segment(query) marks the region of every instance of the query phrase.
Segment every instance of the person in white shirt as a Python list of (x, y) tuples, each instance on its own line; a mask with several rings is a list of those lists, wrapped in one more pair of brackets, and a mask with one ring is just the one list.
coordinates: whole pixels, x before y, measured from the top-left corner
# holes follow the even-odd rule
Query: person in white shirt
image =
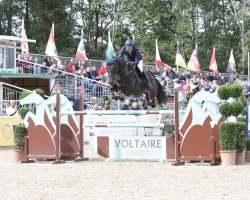
[(9, 116), (18, 116), (18, 111), (17, 107), (16, 102), (15, 100), (11, 100), (10, 102), (10, 106), (6, 108), (6, 115)]

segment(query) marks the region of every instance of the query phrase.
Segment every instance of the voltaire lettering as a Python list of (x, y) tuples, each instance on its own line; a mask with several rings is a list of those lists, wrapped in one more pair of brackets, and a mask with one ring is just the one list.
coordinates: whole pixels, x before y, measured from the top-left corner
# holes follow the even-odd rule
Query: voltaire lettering
[(122, 148), (120, 147), (125, 148), (161, 148), (161, 140), (141, 140), (137, 139), (133, 140), (127, 140), (123, 139), (125, 140), (114, 140), (116, 148)]

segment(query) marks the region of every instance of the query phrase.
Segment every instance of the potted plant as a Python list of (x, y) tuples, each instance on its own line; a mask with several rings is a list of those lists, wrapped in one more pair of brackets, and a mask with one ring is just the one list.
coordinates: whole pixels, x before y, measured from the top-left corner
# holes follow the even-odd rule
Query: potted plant
[[(237, 118), (244, 110), (244, 105), (240, 99), (243, 89), (241, 85), (237, 84), (234, 84), (230, 85), (224, 85), (218, 88), (218, 95), (221, 99), (225, 101), (219, 108), (219, 112), (225, 117), (227, 118), (227, 121), (220, 124), (220, 145), (221, 149), (220, 153), (222, 162), (222, 165), (234, 165), (235, 163), (236, 152), (242, 152), (244, 148), (244, 137), (242, 137), (242, 133), (246, 127), (246, 124), (243, 122), (229, 122), (228, 117), (233, 116)], [(227, 101), (230, 97), (234, 99), (234, 101), (230, 103)]]
[[(14, 136), (14, 144), (15, 146), (12, 152), (12, 160), (15, 162), (20, 162), (20, 161), (24, 160), (25, 153), (24, 150), (24, 144), (25, 136), (27, 136), (28, 129), (23, 125), (25, 124), (20, 124), (15, 126), (14, 126), (13, 130)], [(23, 107), (18, 110), (20, 111), (18, 111), (21, 118), (24, 119), (26, 114), (30, 111), (30, 109), (26, 107)], [(20, 99), (25, 98), (28, 94), (29, 96), (30, 92), (24, 91), (23, 91), (20, 96)]]
[(237, 132), (238, 134), (236, 140), (236, 150), (237, 148), (236, 157), (236, 164), (241, 164), (239, 165), (245, 164), (245, 159), (246, 155), (245, 157), (246, 147), (246, 140), (245, 136), (246, 130), (246, 123), (244, 122), (237, 122)]
[(246, 142), (246, 150), (245, 155), (246, 153), (245, 162), (250, 162), (250, 139), (247, 139)]

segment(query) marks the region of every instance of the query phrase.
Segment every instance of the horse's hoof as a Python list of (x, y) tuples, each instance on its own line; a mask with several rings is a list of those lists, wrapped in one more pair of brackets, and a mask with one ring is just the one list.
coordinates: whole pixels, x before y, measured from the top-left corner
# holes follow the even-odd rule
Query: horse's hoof
[(154, 104), (150, 106), (153, 108), (155, 108), (157, 106)]

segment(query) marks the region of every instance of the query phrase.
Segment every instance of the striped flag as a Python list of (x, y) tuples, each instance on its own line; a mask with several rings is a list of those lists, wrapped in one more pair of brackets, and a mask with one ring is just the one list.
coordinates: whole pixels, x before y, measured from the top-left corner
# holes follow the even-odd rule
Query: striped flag
[(46, 55), (53, 57), (58, 61), (58, 65), (60, 65), (60, 60), (59, 60), (57, 51), (55, 43), (54, 34), (54, 24), (53, 22), (49, 38), (45, 52)]
[(233, 54), (233, 50), (231, 50), (231, 52), (229, 60), (226, 71), (229, 73), (235, 73), (236, 74), (237, 73), (235, 68), (236, 66), (235, 60)]
[(84, 40), (84, 35), (82, 32), (82, 37), (79, 44), (75, 57), (79, 59), (83, 59), (87, 60), (88, 59), (86, 55), (85, 45)]
[(215, 48), (213, 48), (212, 56), (210, 61), (209, 70), (217, 74), (218, 73), (219, 73), (216, 60), (215, 52)]
[(177, 40), (177, 44), (176, 59), (175, 64), (177, 67), (180, 66), (184, 68), (187, 68), (185, 61), (180, 51), (179, 47), (179, 43)]
[(117, 56), (115, 55), (111, 39), (110, 34), (110, 32), (108, 32), (108, 46), (106, 52), (106, 57), (108, 60), (113, 58)]
[[(21, 50), (24, 54), (25, 53), (29, 54), (29, 51), (28, 42), (21, 42)], [(27, 38), (26, 32), (24, 26), (24, 21), (22, 18), (21, 33), (21, 38), (23, 39), (27, 39)]]
[(192, 54), (189, 62), (187, 68), (192, 71), (201, 72), (203, 71), (201, 70), (198, 58), (197, 48), (195, 48)]
[(157, 38), (156, 40), (156, 58), (154, 64), (155, 62), (155, 65), (163, 67), (170, 67), (170, 66), (161, 61), (160, 55), (159, 52)]

